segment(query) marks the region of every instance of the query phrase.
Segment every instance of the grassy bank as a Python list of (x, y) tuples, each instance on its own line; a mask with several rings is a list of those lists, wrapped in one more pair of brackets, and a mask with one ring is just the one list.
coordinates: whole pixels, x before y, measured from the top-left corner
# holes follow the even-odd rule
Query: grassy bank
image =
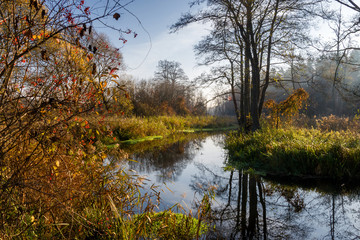
[(242, 168), (251, 168), (259, 172), (270, 175), (282, 176), (311, 177), (330, 178), (339, 180), (360, 179), (360, 134), (349, 131), (324, 131), (313, 129), (297, 129), (293, 128), (283, 129), (273, 129), (267, 128), (249, 135), (244, 134), (238, 135), (234, 133), (227, 138), (226, 147), (229, 153), (229, 164)]
[[(109, 117), (104, 118), (102, 126), (107, 129), (108, 134), (104, 134), (101, 138), (101, 142), (107, 145), (110, 145), (118, 143), (127, 143), (131, 144), (143, 141), (157, 139), (164, 137), (177, 132), (211, 131), (219, 130), (221, 131), (237, 128), (236, 119), (224, 118), (219, 118), (212, 116), (188, 116), (184, 117), (180, 116), (161, 116), (157, 117), (140, 118), (136, 117), (127, 118)], [(91, 121), (96, 129), (96, 123), (99, 122), (99, 118), (93, 117), (88, 119), (90, 123)]]
[[(143, 143), (141, 147), (150, 147), (157, 142), (148, 140), (160, 138), (175, 132), (179, 129), (197, 128), (222, 126), (221, 121), (211, 117), (189, 118), (162, 117), (154, 118), (116, 118), (88, 116), (75, 118), (50, 132), (30, 133), (36, 135), (22, 147), (32, 156), (32, 163), (25, 159), (27, 164), (15, 164), (14, 161), (22, 155), (14, 151), (9, 151), (0, 168), (0, 214), (0, 239), (145, 239), (149, 238), (170, 239), (178, 239), (178, 235), (185, 239), (197, 238), (207, 230), (206, 217), (202, 209), (209, 207), (206, 202), (199, 202), (197, 211), (191, 216), (187, 210), (182, 210), (180, 205), (176, 206), (178, 214), (172, 214), (173, 209), (162, 212), (162, 221), (157, 213), (161, 195), (156, 187), (142, 184), (146, 180), (140, 176), (129, 174), (116, 164), (104, 164), (112, 151), (126, 156), (127, 151), (119, 147), (113, 150), (103, 143), (113, 143), (113, 147), (125, 140), (143, 138), (148, 141)], [(163, 141), (180, 141), (170, 136)], [(38, 140), (45, 139), (43, 144), (39, 148)], [(142, 188), (148, 189), (147, 193), (143, 193)], [(137, 145), (128, 145), (129, 148)], [(154, 135), (158, 137), (145, 137)]]

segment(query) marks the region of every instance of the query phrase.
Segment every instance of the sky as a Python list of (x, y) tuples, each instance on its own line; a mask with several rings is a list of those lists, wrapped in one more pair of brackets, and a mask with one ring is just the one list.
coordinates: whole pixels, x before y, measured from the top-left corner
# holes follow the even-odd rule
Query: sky
[[(110, 41), (117, 47), (121, 49), (126, 67), (125, 73), (131, 75), (136, 79), (149, 79), (153, 77), (157, 65), (160, 60), (176, 61), (180, 63), (186, 74), (192, 80), (208, 69), (204, 67), (197, 66), (197, 61), (192, 48), (209, 32), (209, 26), (198, 24), (192, 24), (176, 33), (170, 34), (169, 27), (177, 21), (181, 16), (181, 14), (189, 11), (189, 0), (136, 0), (126, 7), (131, 13), (124, 10), (120, 11), (121, 17), (116, 23), (123, 29), (130, 29), (138, 34), (134, 39), (131, 34), (128, 35), (126, 44), (122, 44), (117, 34), (110, 34)], [(325, 38), (328, 33), (326, 26), (322, 25), (316, 29), (316, 33)], [(352, 12), (344, 6), (343, 10), (347, 13)], [(339, 8), (339, 5), (336, 5), (335, 8)]]
[(158, 61), (163, 60), (176, 61), (180, 63), (187, 76), (191, 79), (201, 74), (206, 69), (203, 67), (197, 67), (195, 56), (193, 52), (193, 46), (201, 40), (201, 38), (207, 34), (209, 30), (206, 26), (199, 24), (193, 24), (178, 32), (170, 34), (169, 27), (173, 24), (180, 18), (181, 14), (186, 12), (190, 9), (187, 0), (137, 0), (128, 6), (129, 11), (136, 16), (136, 18), (125, 11), (121, 12), (121, 17), (118, 22), (122, 27), (130, 29), (138, 34), (136, 38), (128, 37), (127, 41), (124, 45), (118, 40), (118, 36), (110, 36), (110, 40), (116, 45), (122, 46), (121, 51), (127, 68), (126, 73), (132, 75), (136, 79), (148, 79), (153, 77)]

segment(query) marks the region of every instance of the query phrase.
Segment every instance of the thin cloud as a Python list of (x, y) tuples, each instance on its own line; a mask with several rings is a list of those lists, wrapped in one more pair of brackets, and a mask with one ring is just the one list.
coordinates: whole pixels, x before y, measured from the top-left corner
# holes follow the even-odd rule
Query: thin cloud
[[(166, 59), (168, 60), (180, 62), (186, 74), (191, 78), (196, 77), (202, 71), (200, 67), (193, 68), (196, 64), (195, 56), (193, 52), (193, 46), (200, 41), (202, 37), (208, 33), (206, 25), (197, 24), (193, 24), (188, 27), (175, 34), (169, 34), (168, 31), (162, 33), (152, 39), (152, 43), (144, 42), (137, 44), (130, 44), (123, 49), (123, 53), (125, 62), (128, 67), (128, 72), (138, 78), (148, 78), (152, 77), (157, 65), (158, 61)], [(140, 66), (136, 68), (145, 58), (145, 61)], [(151, 46), (150, 52), (146, 58), (146, 55)]]

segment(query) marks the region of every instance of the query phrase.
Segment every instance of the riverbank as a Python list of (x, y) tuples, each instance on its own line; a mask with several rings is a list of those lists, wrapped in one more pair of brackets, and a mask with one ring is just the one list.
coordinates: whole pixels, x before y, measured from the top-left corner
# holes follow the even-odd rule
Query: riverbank
[[(172, 134), (180, 132), (222, 131), (232, 130), (237, 128), (236, 119), (223, 117), (205, 116), (159, 116), (155, 117), (142, 118), (136, 117), (125, 118), (109, 117), (104, 118), (101, 123), (103, 132), (108, 132), (99, 138), (102, 143), (108, 146), (112, 146), (115, 144), (134, 144), (140, 142), (164, 138)], [(95, 124), (100, 121), (96, 116), (89, 119), (95, 129), (99, 127)]]
[[(55, 130), (41, 133), (33, 132), (34, 135), (39, 134), (24, 146), (29, 154), (33, 154), (33, 159), (31, 163), (14, 165), (13, 161), (19, 157), (16, 152), (9, 152), (7, 156), (3, 161), (4, 165), (0, 169), (0, 183), (2, 187), (0, 200), (3, 216), (0, 220), (0, 239), (20, 238), (37, 239), (73, 239), (77, 238), (108, 239), (140, 239), (154, 236), (166, 239), (176, 239), (178, 234), (188, 239), (197, 238), (205, 232), (208, 223), (194, 219), (205, 218), (202, 208), (207, 207), (207, 203), (200, 200), (195, 211), (190, 216), (188, 211), (177, 204), (163, 210), (168, 217), (168, 222), (159, 222), (155, 213), (159, 212), (158, 205), (162, 200), (159, 191), (155, 185), (147, 186), (143, 182), (147, 180), (140, 176), (125, 172), (123, 168), (118, 168), (119, 164), (104, 164), (112, 158), (117, 163), (130, 151), (118, 146), (130, 139), (144, 138), (144, 143), (137, 145), (126, 144), (140, 151), (142, 147), (151, 148), (158, 141), (148, 141), (164, 137), (164, 141), (172, 142), (181, 141), (173, 134), (181, 129), (217, 127), (227, 124), (226, 120), (209, 117), (176, 117), (130, 118), (101, 116), (95, 115), (89, 116), (75, 117), (62, 125), (58, 124)], [(38, 141), (40, 137), (45, 139), (46, 144), (39, 146)], [(145, 194), (141, 191), (146, 188), (149, 192)], [(190, 137), (190, 134), (180, 134), (184, 137)], [(177, 215), (171, 214), (176, 207)], [(138, 218), (138, 214), (144, 214), (142, 218)], [(205, 194), (203, 200), (209, 196)], [(109, 149), (110, 143), (113, 149)]]
[(360, 134), (352, 131), (323, 131), (315, 129), (298, 129), (294, 128), (280, 129), (264, 128), (263, 130), (250, 134), (239, 134), (234, 133), (228, 136), (226, 143), (226, 148), (229, 154), (229, 165), (245, 169), (252, 169), (261, 174), (265, 175), (287, 177), (310, 178), (327, 178), (342, 181), (360, 179)]

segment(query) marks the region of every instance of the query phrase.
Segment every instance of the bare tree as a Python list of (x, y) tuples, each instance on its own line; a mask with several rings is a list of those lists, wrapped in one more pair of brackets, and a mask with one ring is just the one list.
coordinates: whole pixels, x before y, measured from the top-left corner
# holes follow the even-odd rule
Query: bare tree
[[(222, 41), (222, 44), (217, 47), (208, 49), (215, 57), (221, 50), (220, 61), (224, 60), (229, 63), (229, 69), (235, 63), (239, 66), (235, 69), (240, 72), (236, 76), (241, 77), (239, 87), (243, 83), (241, 91), (243, 95), (241, 106), (244, 110), (239, 111), (251, 119), (251, 129), (254, 131), (260, 128), (260, 117), (265, 98), (266, 92), (271, 79), (271, 66), (274, 56), (274, 49), (285, 41), (296, 40), (296, 36), (305, 25), (303, 23), (309, 21), (308, 17), (314, 7), (319, 1), (288, 1), (270, 0), (248, 1), (236, 1), (224, 0), (212, 1), (198, 0), (192, 2), (192, 5), (207, 2), (208, 6), (206, 9), (193, 13), (189, 13), (182, 16), (179, 21), (172, 26), (172, 30), (176, 31), (194, 22), (211, 22), (217, 34), (222, 33), (222, 37), (217, 39)], [(250, 105), (249, 116), (247, 113), (246, 107)], [(199, 49), (203, 52), (207, 50), (205, 46)], [(223, 31), (225, 26), (228, 31)], [(211, 36), (216, 36), (213, 31)], [(220, 46), (226, 47), (220, 50)], [(205, 63), (209, 62), (207, 57)]]
[(359, 5), (354, 2), (356, 1), (350, 0), (334, 0), (337, 2), (345, 6), (346, 6), (351, 9), (355, 11), (360, 12), (360, 9)]

